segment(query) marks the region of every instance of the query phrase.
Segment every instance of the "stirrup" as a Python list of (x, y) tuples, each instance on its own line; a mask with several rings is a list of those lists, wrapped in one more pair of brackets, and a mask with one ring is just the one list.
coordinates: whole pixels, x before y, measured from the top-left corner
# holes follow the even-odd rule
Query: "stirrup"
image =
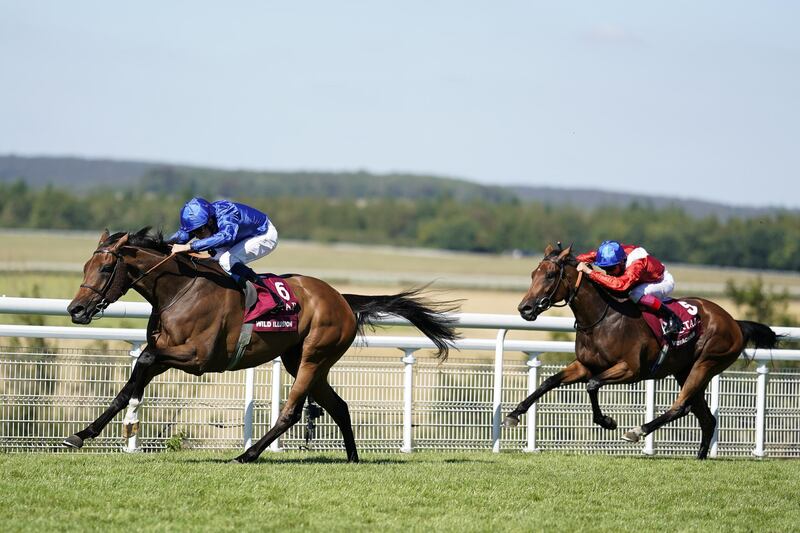
[(664, 361), (672, 345), (671, 341), (665, 336), (666, 342), (660, 351), (657, 359), (653, 366), (650, 369), (650, 374), (653, 375), (660, 368)]

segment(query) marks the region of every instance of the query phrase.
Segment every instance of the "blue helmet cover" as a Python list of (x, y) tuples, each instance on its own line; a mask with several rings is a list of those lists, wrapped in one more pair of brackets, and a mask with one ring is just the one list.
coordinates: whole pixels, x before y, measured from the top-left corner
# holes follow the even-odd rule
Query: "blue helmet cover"
[(625, 252), (620, 242), (607, 240), (601, 243), (597, 250), (597, 254), (594, 265), (603, 268), (611, 267), (621, 263), (624, 263), (627, 257)]
[(188, 233), (197, 229), (206, 224), (209, 220), (213, 209), (210, 203), (204, 199), (198, 197), (190, 200), (185, 204), (181, 211), (181, 230)]

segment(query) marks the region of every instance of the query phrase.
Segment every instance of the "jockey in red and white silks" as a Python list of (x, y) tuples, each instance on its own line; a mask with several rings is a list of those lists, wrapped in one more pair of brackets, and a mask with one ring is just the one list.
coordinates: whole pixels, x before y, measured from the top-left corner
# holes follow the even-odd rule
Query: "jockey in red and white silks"
[[(641, 246), (622, 244), (616, 241), (604, 241), (597, 249), (578, 256), (578, 270), (588, 274), (591, 280), (613, 291), (626, 292), (632, 300), (642, 306), (650, 309), (658, 316), (665, 319), (667, 323), (666, 336), (671, 339), (680, 331), (682, 324), (679, 318), (666, 306), (662, 304), (662, 300), (667, 299), (674, 289), (675, 283), (673, 277), (659, 260), (652, 256)], [(591, 269), (587, 263), (592, 263), (606, 271), (605, 273)]]

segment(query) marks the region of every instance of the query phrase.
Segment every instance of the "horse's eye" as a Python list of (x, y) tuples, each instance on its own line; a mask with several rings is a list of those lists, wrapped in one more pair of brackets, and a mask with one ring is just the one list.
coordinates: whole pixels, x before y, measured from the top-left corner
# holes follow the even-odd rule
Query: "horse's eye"
[(546, 279), (554, 279), (555, 277), (555, 272), (551, 271), (550, 271), (545, 274)]
[(109, 264), (105, 264), (100, 268), (100, 272), (103, 273), (109, 273), (113, 271), (113, 265)]

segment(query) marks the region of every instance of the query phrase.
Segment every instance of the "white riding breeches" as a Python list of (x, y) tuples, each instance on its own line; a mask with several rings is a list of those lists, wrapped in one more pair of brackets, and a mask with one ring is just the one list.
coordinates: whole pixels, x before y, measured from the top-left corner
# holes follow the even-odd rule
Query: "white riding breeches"
[(240, 262), (245, 264), (268, 255), (277, 247), (278, 239), (278, 232), (274, 225), (270, 222), (268, 229), (264, 234), (254, 236), (241, 241), (229, 248), (220, 248), (216, 250), (217, 254), (215, 258), (226, 272), (230, 273), (231, 267), (235, 264)]
[(667, 299), (674, 289), (675, 283), (671, 274), (665, 269), (662, 280), (657, 282), (642, 283), (635, 286), (631, 289), (629, 295), (631, 300), (638, 302), (642, 296), (648, 294), (652, 295), (661, 300)]

